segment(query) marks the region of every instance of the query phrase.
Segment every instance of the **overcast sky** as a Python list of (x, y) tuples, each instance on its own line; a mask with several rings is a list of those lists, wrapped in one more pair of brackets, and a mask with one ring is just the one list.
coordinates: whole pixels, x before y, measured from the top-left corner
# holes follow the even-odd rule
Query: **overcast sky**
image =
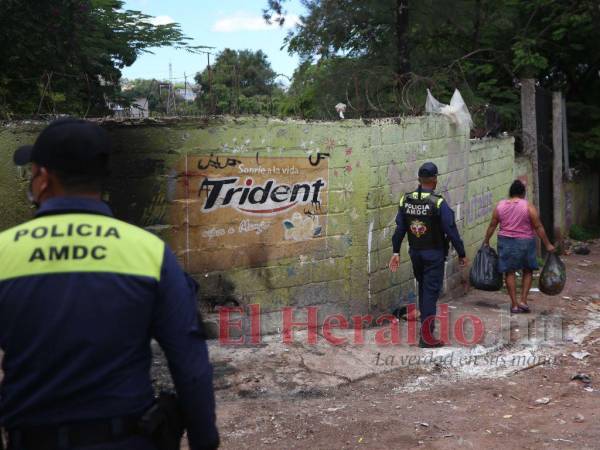
[[(262, 20), (262, 9), (267, 5), (265, 0), (125, 0), (125, 9), (139, 10), (155, 17), (158, 23), (176, 22), (180, 24), (183, 32), (192, 38), (194, 44), (215, 47), (211, 52), (216, 53), (224, 48), (262, 50), (267, 54), (274, 70), (290, 77), (298, 63), (298, 57), (289, 55), (286, 49), (280, 50), (284, 38), (303, 10), (299, 0), (291, 0), (287, 2), (287, 20), (284, 28), (275, 25), (269, 26)], [(130, 79), (137, 78), (150, 78), (167, 79), (169, 75), (169, 62), (172, 63), (174, 81), (183, 81), (184, 73), (188, 75), (188, 81), (192, 81), (195, 73), (204, 69), (207, 62), (206, 55), (191, 54), (183, 50), (177, 50), (170, 48), (154, 49), (154, 54), (144, 54), (130, 67), (123, 69), (123, 76)]]

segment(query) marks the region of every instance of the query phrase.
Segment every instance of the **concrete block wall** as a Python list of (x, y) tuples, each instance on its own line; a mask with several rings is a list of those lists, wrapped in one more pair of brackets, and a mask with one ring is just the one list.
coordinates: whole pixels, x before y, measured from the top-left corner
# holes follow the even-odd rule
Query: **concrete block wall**
[[(107, 199), (118, 218), (144, 227), (162, 237), (174, 248), (181, 262), (200, 284), (204, 304), (246, 305), (259, 302), (266, 317), (270, 315), (276, 325), (281, 307), (321, 305), (321, 314), (336, 312), (347, 314), (387, 312), (397, 304), (415, 301), (415, 287), (405, 242), (401, 257), (401, 270), (392, 275), (387, 269), (399, 198), (416, 187), (418, 167), (425, 161), (434, 161), (441, 171), (438, 190), (453, 207), (470, 259), (480, 245), (494, 204), (504, 196), (513, 177), (513, 139), (469, 141), (467, 130), (454, 127), (443, 117), (412, 117), (365, 122), (356, 120), (311, 123), (257, 118), (103, 124), (110, 132), (115, 144)], [(282, 159), (291, 161), (309, 171), (315, 169), (327, 179), (326, 198), (322, 199), (323, 209), (297, 212), (319, 221), (322, 231), (295, 241), (277, 238), (283, 232), (276, 216), (268, 216), (263, 220), (275, 223), (272, 235), (247, 233), (234, 239), (243, 230), (230, 226), (235, 236), (228, 240), (212, 237), (218, 226), (201, 220), (202, 192), (198, 190), (203, 176), (196, 167), (212, 164), (220, 170), (227, 161), (255, 161), (261, 167)], [(25, 200), (26, 183), (9, 161), (13, 150), (20, 143), (32, 142), (44, 124), (4, 126), (0, 131), (2, 183), (0, 189), (11, 201), (1, 206), (0, 229), (8, 228), (30, 216), (31, 211)], [(460, 294), (465, 274), (461, 274), (453, 251), (447, 265), (446, 291), (452, 295)], [(212, 216), (219, 223), (219, 213)]]
[(443, 118), (426, 117), (428, 118), (410, 118), (399, 122), (381, 123), (375, 126), (371, 134), (371, 152), (368, 200), (367, 204), (368, 238), (369, 239), (367, 264), (368, 278), (367, 291), (371, 312), (386, 312), (391, 310), (398, 304), (413, 302), (416, 296), (416, 290), (409, 256), (407, 242), (403, 243), (400, 259), (401, 263), (399, 271), (393, 274), (386, 267), (392, 254), (391, 238), (395, 229), (395, 220), (398, 210), (399, 199), (404, 193), (413, 191), (417, 185), (417, 172), (421, 164), (426, 161), (432, 161), (437, 164), (442, 175), (439, 180), (438, 191), (448, 198), (451, 191), (457, 199), (464, 194), (467, 152), (466, 131), (452, 126)]
[(13, 154), (16, 148), (22, 145), (33, 143), (39, 132), (43, 128), (41, 124), (18, 123), (8, 123), (0, 126), (0, 190), (3, 200), (0, 204), (0, 231), (30, 219), (34, 208), (28, 204), (26, 193), (28, 185), (28, 175), (27, 171), (15, 167), (13, 161)]
[(506, 197), (511, 183), (514, 179), (514, 142), (512, 138), (507, 139), (472, 141), (469, 156), (469, 168), (467, 202), (465, 206), (464, 226), (465, 244), (470, 255), (474, 255), (480, 246), (490, 221), (493, 210), (498, 201)]
[(597, 173), (586, 173), (576, 176), (573, 181), (565, 183), (564, 194), (561, 204), (563, 205), (562, 212), (562, 228), (563, 236), (567, 236), (570, 228), (573, 224), (588, 225), (596, 225), (600, 224), (600, 175)]

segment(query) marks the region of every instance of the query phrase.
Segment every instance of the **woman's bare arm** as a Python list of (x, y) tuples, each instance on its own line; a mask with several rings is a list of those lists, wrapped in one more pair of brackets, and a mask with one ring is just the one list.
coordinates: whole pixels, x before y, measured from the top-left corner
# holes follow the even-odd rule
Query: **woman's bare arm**
[(544, 228), (539, 217), (537, 209), (531, 204), (529, 204), (528, 207), (530, 219), (534, 230), (539, 237), (545, 245), (547, 251), (551, 252), (555, 250), (555, 248), (549, 240), (547, 236)]
[(489, 240), (490, 240), (498, 225), (499, 221), (499, 217), (498, 213), (497, 206), (496, 206), (493, 212), (491, 220), (489, 225), (486, 231), (486, 234), (484, 240), (483, 245), (489, 245)]

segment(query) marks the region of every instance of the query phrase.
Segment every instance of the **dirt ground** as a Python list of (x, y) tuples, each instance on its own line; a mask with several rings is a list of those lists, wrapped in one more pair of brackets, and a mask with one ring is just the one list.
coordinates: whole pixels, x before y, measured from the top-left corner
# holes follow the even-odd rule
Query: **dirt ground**
[[(511, 342), (499, 342), (498, 314), (507, 301), (506, 294), (474, 291), (451, 304), (483, 316), (488, 335), (477, 351), (487, 357), (519, 354), (545, 356), (517, 366), (457, 368), (444, 363), (380, 367), (376, 362), (378, 349), (326, 348), (329, 344), (316, 348), (270, 344), (258, 350), (245, 348), (221, 349), (210, 346), (215, 365), (219, 426), (223, 448), (296, 448), (300, 449), (363, 448), (420, 448), (443, 449), (466, 448), (552, 448), (563, 449), (600, 448), (599, 407), (600, 387), (600, 243), (593, 243), (591, 255), (568, 255), (563, 258), (568, 268), (568, 284), (560, 296), (550, 297), (533, 291), (530, 297), (533, 312), (526, 320), (544, 317), (561, 317), (563, 338), (540, 342), (540, 336), (524, 342), (523, 323), (511, 325)], [(447, 355), (451, 352), (474, 351), (453, 345), (444, 349), (428, 350), (404, 346), (405, 354)], [(579, 372), (591, 376), (591, 383), (570, 379)]]
[[(296, 332), (294, 344), (283, 344), (280, 336), (265, 337), (261, 345), (225, 346), (211, 340), (209, 347), (215, 373), (218, 424), (223, 448), (315, 449), (394, 448), (453, 449), (457, 448), (550, 449), (600, 449), (600, 345), (600, 243), (600, 239), (591, 244), (591, 255), (564, 255), (568, 276), (567, 284), (561, 295), (550, 297), (534, 291), (530, 296), (532, 314), (510, 317), (507, 313), (507, 293), (470, 290), (468, 295), (448, 303), (453, 318), (468, 313), (480, 317), (485, 325), (484, 339), (472, 348), (454, 343), (441, 349), (427, 350), (405, 344), (382, 347), (371, 342), (378, 329), (365, 330), (365, 345), (331, 345), (320, 336), (317, 345), (306, 345), (306, 332)], [(153, 376), (156, 388), (169, 387), (171, 381), (164, 360), (157, 354), (153, 366)], [(587, 375), (589, 382), (571, 379), (577, 374)], [(403, 334), (411, 322), (399, 321)], [(559, 323), (558, 327), (539, 327), (547, 323)]]

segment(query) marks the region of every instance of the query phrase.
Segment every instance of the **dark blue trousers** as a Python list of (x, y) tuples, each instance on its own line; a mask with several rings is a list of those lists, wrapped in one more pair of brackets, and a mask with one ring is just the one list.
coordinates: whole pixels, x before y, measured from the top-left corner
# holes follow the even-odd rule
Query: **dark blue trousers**
[(118, 442), (107, 444), (74, 448), (73, 450), (156, 450), (156, 447), (148, 438), (140, 436), (135, 436)]
[[(148, 438), (141, 436), (134, 436), (115, 442), (95, 445), (82, 447), (66, 447), (70, 450), (156, 450), (155, 446)], [(35, 449), (9, 445), (7, 450), (35, 450)]]
[[(436, 315), (437, 301), (441, 293), (443, 286), (444, 273), (445, 253), (443, 249), (427, 250), (415, 250), (411, 249), (409, 253), (411, 258), (414, 275), (418, 284), (418, 295), (421, 325), (428, 318)], [(433, 335), (435, 322), (432, 318), (430, 322), (430, 330)]]

